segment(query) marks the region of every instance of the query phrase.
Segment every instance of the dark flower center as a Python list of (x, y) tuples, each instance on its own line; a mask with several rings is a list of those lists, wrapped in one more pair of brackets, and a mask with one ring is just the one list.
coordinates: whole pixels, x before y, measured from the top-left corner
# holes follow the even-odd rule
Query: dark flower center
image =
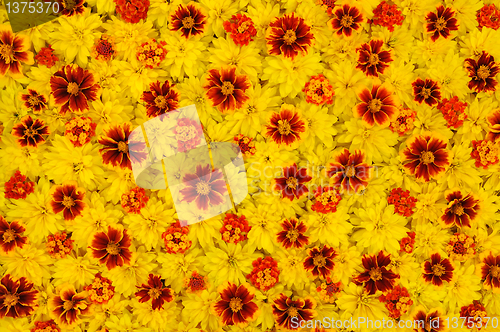
[(500, 276), (500, 267), (495, 265), (490, 268), (489, 274), (494, 278), (499, 278)]
[(68, 311), (74, 308), (74, 302), (72, 301), (65, 301), (63, 305), (64, 310), (67, 311)]
[(208, 183), (204, 181), (201, 181), (196, 184), (196, 190), (198, 194), (203, 195), (208, 195), (211, 189)]
[(368, 107), (372, 113), (376, 113), (376, 112), (380, 111), (382, 104), (382, 102), (378, 99), (373, 99), (369, 102)]
[(185, 29), (189, 29), (193, 28), (194, 24), (195, 24), (194, 19), (190, 16), (189, 16), (182, 19), (182, 24)]
[(120, 253), (120, 249), (118, 245), (118, 244), (111, 242), (107, 245), (106, 250), (110, 255), (118, 255)]
[(375, 281), (383, 279), (382, 278), (382, 274), (380, 270), (380, 268), (376, 267), (377, 268), (372, 268), (369, 273), (371, 279)]
[(39, 104), (40, 102), (40, 101), (38, 97), (39, 96), (31, 96), (28, 98), (28, 102), (31, 106), (35, 106)]
[(293, 228), (289, 230), (288, 231), (286, 235), (286, 236), (291, 242), (295, 242), (297, 239), (299, 235), (299, 233), (297, 229)]
[(345, 27), (346, 28), (350, 27), (353, 23), (353, 17), (352, 17), (348, 15), (344, 15), (341, 20), (340, 22), (341, 26)]
[(14, 240), (16, 236), (15, 237), (15, 233), (12, 229), (8, 229), (4, 232), (3, 237), (3, 241), (6, 243), (8, 243)]
[(378, 54), (373, 53), (371, 54), (370, 54), (368, 62), (369, 62), (369, 64), (373, 66), (378, 64), (379, 62), (379, 58)]
[(354, 177), (355, 175), (355, 167), (350, 165), (351, 166), (347, 166), (345, 170), (345, 175), (348, 177)]
[(296, 41), (296, 35), (295, 31), (291, 30), (287, 30), (285, 33), (285, 34), (283, 37), (284, 42), (288, 45), (290, 45)]
[(435, 158), (433, 152), (429, 151), (423, 151), (421, 154), (420, 160), (425, 164), (428, 164), (434, 162)]
[(29, 128), (25, 130), (24, 133), (25, 136), (32, 137), (38, 133), (37, 130), (31, 129), (33, 128)]
[(282, 135), (289, 135), (291, 131), (291, 126), (288, 120), (279, 120), (278, 123), (278, 130), (281, 136)]
[(326, 258), (320, 254), (317, 254), (313, 259), (313, 264), (318, 267), (324, 267), (326, 264)]
[(79, 91), (79, 86), (78, 84), (74, 82), (70, 82), (68, 85), (67, 90), (68, 93), (74, 96), (78, 95)]
[(452, 212), (458, 216), (462, 216), (464, 213), (464, 209), (461, 203), (457, 202), (451, 208)]
[(161, 294), (161, 291), (157, 288), (152, 288), (148, 291), (148, 295), (153, 299), (157, 299)]
[(101, 55), (108, 56), (114, 54), (114, 51), (111, 43), (105, 40), (101, 40), (97, 46), (96, 48), (97, 52)]
[(121, 140), (118, 144), (118, 150), (123, 153), (127, 152), (128, 150), (128, 146), (126, 142), (122, 141)]
[(227, 95), (232, 94), (234, 90), (234, 85), (229, 81), (224, 81), (222, 85), (221, 90), (222, 94)]
[(75, 205), (74, 199), (70, 196), (64, 196), (62, 203), (66, 208), (70, 208)]
[(165, 108), (166, 104), (167, 106), (167, 101), (165, 97), (161, 95), (159, 96), (157, 96), (154, 101), (156, 106), (161, 109)]
[(294, 189), (298, 188), (297, 187), (298, 182), (296, 178), (294, 177), (289, 177), (286, 181), (287, 188), (288, 187)]
[(237, 312), (241, 310), (243, 306), (242, 304), (242, 300), (240, 298), (236, 297), (232, 298), (231, 299), (229, 305), (229, 306), (233, 312)]
[(439, 264), (436, 264), (432, 266), (432, 271), (434, 275), (439, 277), (445, 274), (445, 269), (443, 265)]
[(0, 57), (3, 58), (6, 64), (10, 64), (14, 59), (14, 54), (13, 49), (11, 45), (0, 45)]
[(297, 317), (298, 315), (298, 311), (296, 307), (290, 306), (287, 310), (288, 315), (291, 317)]
[(19, 296), (15, 294), (12, 294), (8, 293), (5, 297), (4, 301), (4, 305), (8, 306), (9, 307), (15, 306), (18, 302)]
[(426, 99), (430, 97), (431, 95), (431, 90), (432, 89), (428, 88), (423, 87), (420, 92), (421, 95)]
[(459, 254), (466, 254), (467, 251), (461, 242), (456, 242), (454, 245), (453, 252)]
[(443, 30), (446, 26), (446, 20), (444, 18), (440, 17), (436, 20), (435, 26), (437, 30)]
[(484, 80), (490, 76), (490, 71), (489, 67), (485, 66), (486, 65), (481, 65), (479, 69), (477, 71), (477, 75), (480, 79)]

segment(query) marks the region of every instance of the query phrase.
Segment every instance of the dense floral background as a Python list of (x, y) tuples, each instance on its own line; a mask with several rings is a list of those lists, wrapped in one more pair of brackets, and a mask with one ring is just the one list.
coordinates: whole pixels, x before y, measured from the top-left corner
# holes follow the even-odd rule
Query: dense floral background
[[(198, 2), (153, 0), (58, 0), (62, 11), (60, 18), (14, 35), (3, 5), (0, 29), (0, 277), (0, 331), (268, 331), (293, 329), (292, 320), (365, 318), (374, 320), (441, 319), (440, 329), (427, 326), (419, 332), (444, 330), (461, 316), (457, 330), (494, 331), (493, 320), (485, 327), (488, 318), (500, 315), (499, 159), (500, 155), (500, 2), (491, 0), (364, 0), (345, 2), (326, 0), (203, 0)], [(134, 185), (127, 139), (132, 130), (150, 119), (180, 107), (196, 104), (207, 141), (236, 142), (244, 153), (250, 193), (236, 209), (197, 224), (181, 227), (168, 190), (145, 190)], [(178, 123), (178, 139), (188, 143), (194, 134), (189, 123)], [(215, 189), (207, 184), (198, 194), (210, 196)]]

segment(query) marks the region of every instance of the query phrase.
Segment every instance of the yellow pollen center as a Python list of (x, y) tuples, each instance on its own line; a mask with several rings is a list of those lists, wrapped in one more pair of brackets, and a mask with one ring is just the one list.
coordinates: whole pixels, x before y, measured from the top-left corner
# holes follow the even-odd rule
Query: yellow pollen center
[(32, 137), (37, 134), (37, 131), (30, 128), (29, 128), (25, 130), (24, 133), (25, 136)]
[(28, 98), (28, 102), (31, 106), (35, 106), (39, 104), (40, 102), (39, 98), (35, 96), (31, 96)]
[(161, 109), (165, 108), (166, 104), (167, 106), (167, 101), (165, 97), (160, 95), (161, 96), (157, 96), (154, 101), (156, 106)]
[(378, 54), (371, 53), (373, 54), (370, 54), (368, 62), (369, 62), (369, 64), (373, 66), (378, 64), (379, 62), (379, 58)]
[(74, 308), (74, 302), (72, 301), (65, 301), (63, 305), (64, 310), (67, 311), (68, 311)]
[(120, 249), (118, 245), (118, 244), (111, 242), (107, 245), (106, 249), (107, 253), (111, 255), (118, 255), (120, 253)]
[(295, 242), (297, 239), (299, 235), (299, 234), (298, 230), (293, 228), (293, 229), (288, 230), (286, 236), (291, 242)]
[(161, 291), (157, 288), (152, 288), (148, 291), (148, 295), (153, 299), (157, 299), (161, 294)]
[(431, 89), (427, 88), (422, 88), (422, 89), (420, 93), (423, 97), (427, 99), (428, 98), (431, 96)]
[(7, 294), (5, 297), (4, 301), (4, 305), (5, 305), (9, 307), (14, 306), (18, 303), (19, 296), (15, 294)]
[(15, 238), (15, 233), (12, 229), (8, 229), (4, 232), (3, 237), (3, 241), (6, 243), (8, 243), (14, 240)]
[(326, 258), (323, 256), (319, 254), (320, 255), (316, 255), (313, 259), (313, 264), (318, 267), (324, 267), (326, 264)]
[(242, 304), (242, 300), (240, 298), (236, 297), (232, 298), (231, 299), (229, 305), (229, 306), (233, 312), (237, 312), (241, 310), (243, 306)]
[(282, 135), (289, 135), (291, 132), (291, 126), (288, 120), (279, 120), (278, 123), (278, 130), (281, 136)]
[(14, 58), (13, 50), (11, 45), (0, 45), (0, 58), (2, 58), (5, 62), (7, 64), (11, 64), (9, 63), (13, 62)]
[(439, 277), (445, 274), (445, 269), (443, 265), (439, 264), (436, 264), (432, 266), (432, 270), (433, 274)]
[(351, 26), (352, 25), (354, 20), (353, 19), (351, 16), (347, 15), (344, 15), (346, 16), (343, 16), (340, 22), (340, 25), (347, 28)]
[(234, 89), (234, 85), (229, 81), (224, 81), (222, 85), (221, 90), (222, 94), (227, 95), (229, 95), (233, 93)]
[(208, 195), (211, 189), (208, 183), (204, 181), (201, 181), (196, 184), (196, 190), (198, 194), (203, 195)]
[(287, 309), (287, 312), (290, 317), (296, 317), (298, 316), (298, 312), (297, 308), (292, 306)]
[(355, 175), (355, 167), (353, 166), (347, 166), (345, 170), (345, 175), (348, 177), (354, 177)]
[(238, 30), (239, 33), (241, 33), (245, 32), (248, 27), (250, 26), (250, 22), (246, 21), (244, 22), (239, 26), (237, 30)]
[(494, 278), (499, 278), (500, 276), (500, 267), (495, 265), (490, 268), (489, 274)]
[(294, 189), (298, 188), (297, 187), (298, 182), (296, 178), (294, 177), (289, 177), (286, 181), (287, 188), (288, 187)]
[(67, 91), (68, 93), (74, 96), (78, 95), (79, 91), (79, 85), (77, 83), (71, 82), (68, 84)]
[(459, 216), (462, 216), (464, 214), (464, 210), (463, 206), (459, 203), (457, 203), (453, 205), (452, 208), (451, 207), (453, 213)]
[(122, 141), (121, 140), (118, 144), (118, 150), (123, 153), (127, 152), (128, 150), (128, 146), (126, 142)]
[(372, 268), (369, 273), (371, 279), (375, 281), (383, 279), (382, 278), (382, 274), (379, 268)]
[(446, 26), (446, 20), (443, 18), (441, 17), (436, 20), (435, 26), (437, 30), (443, 30)]
[(284, 42), (288, 45), (290, 45), (296, 41), (296, 35), (295, 31), (291, 30), (287, 30), (285, 33), (285, 34), (283, 37)]
[(184, 28), (189, 29), (193, 28), (194, 24), (195, 24), (194, 19), (190, 16), (189, 16), (182, 19), (182, 24)]
[(486, 65), (481, 65), (479, 69), (477, 71), (477, 75), (480, 79), (484, 80), (488, 78), (490, 75), (490, 71), (489, 67), (485, 66)]
[(369, 102), (368, 107), (372, 113), (376, 113), (376, 112), (380, 111), (380, 110), (382, 106), (382, 102), (378, 99), (373, 99)]
[(434, 162), (435, 158), (433, 152), (429, 151), (423, 151), (421, 154), (420, 160), (425, 164), (428, 164)]
[(69, 208), (75, 205), (74, 199), (70, 196), (64, 196), (62, 203), (66, 208)]

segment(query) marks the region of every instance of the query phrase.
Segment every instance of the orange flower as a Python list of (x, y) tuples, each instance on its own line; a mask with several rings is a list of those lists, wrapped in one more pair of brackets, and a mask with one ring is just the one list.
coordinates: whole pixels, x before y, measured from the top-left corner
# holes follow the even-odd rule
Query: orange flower
[(31, 45), (27, 36), (15, 35), (7, 25), (0, 25), (0, 77), (4, 76), (8, 73), (13, 78), (20, 78), (24, 77), (22, 70), (22, 63), (29, 65), (34, 64), (34, 56), (32, 52), (28, 51)]
[(217, 107), (221, 112), (232, 111), (243, 106), (243, 104), (250, 98), (244, 93), (250, 87), (250, 83), (246, 75), (236, 75), (236, 67), (230, 67), (232, 68), (219, 70), (213, 69), (208, 72), (207, 84), (203, 87), (206, 89), (206, 95), (212, 102), (213, 107)]
[(15, 318), (30, 316), (34, 309), (37, 298), (38, 291), (33, 289), (33, 283), (29, 282), (24, 276), (17, 280), (13, 280), (11, 274), (7, 274), (1, 279), (0, 286), (0, 318), (8, 317)]
[(60, 289), (60, 292), (49, 300), (48, 305), (51, 310), (51, 315), (58, 324), (69, 327), (74, 326), (80, 322), (80, 315), (85, 315), (89, 313), (90, 309), (90, 304), (86, 299), (86, 293), (84, 292), (77, 293), (73, 285), (67, 285)]
[(357, 96), (363, 101), (356, 105), (353, 110), (354, 116), (358, 118), (361, 117), (366, 125), (370, 128), (376, 124), (382, 127), (388, 127), (393, 120), (398, 116), (398, 109), (392, 94), (389, 90), (382, 86), (374, 85), (371, 90), (365, 89)]
[(365, 154), (359, 150), (356, 150), (352, 155), (348, 149), (344, 149), (341, 153), (333, 157), (334, 162), (330, 164), (326, 175), (331, 178), (332, 186), (336, 188), (340, 187), (340, 192), (346, 191), (355, 193), (366, 188), (371, 177), (373, 168), (372, 166), (368, 166), (365, 162)]
[(288, 57), (292, 59), (300, 53), (306, 54), (314, 39), (314, 35), (310, 32), (311, 28), (305, 22), (303, 18), (298, 17), (297, 18), (293, 12), (290, 14), (286, 14), (281, 18), (275, 18), (269, 25), (266, 38), (268, 49), (268, 53), (271, 55), (278, 55), (283, 54), (284, 57)]
[(55, 186), (52, 190), (52, 197), (51, 206), (55, 214), (56, 213), (63, 212), (64, 220), (74, 220), (76, 217), (81, 215), (86, 205), (83, 201), (85, 194), (85, 189), (79, 187), (75, 181), (69, 181), (61, 185)]
[(218, 291), (221, 298), (213, 306), (215, 313), (220, 317), (222, 325), (226, 326), (229, 325), (245, 326), (257, 317), (258, 307), (254, 300), (255, 296), (251, 287), (247, 282), (239, 286), (229, 282), (227, 282), (218, 287)]

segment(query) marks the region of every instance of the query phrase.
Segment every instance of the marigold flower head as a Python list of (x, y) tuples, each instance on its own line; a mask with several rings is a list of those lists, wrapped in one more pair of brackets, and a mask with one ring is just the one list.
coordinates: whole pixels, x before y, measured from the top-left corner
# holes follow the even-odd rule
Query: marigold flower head
[(497, 8), (495, 4), (484, 4), (484, 6), (478, 11), (476, 15), (477, 21), (479, 25), (478, 27), (481, 29), (484, 27), (489, 28), (496, 30), (500, 29), (500, 9)]
[(130, 264), (132, 257), (132, 253), (130, 249), (132, 240), (126, 229), (119, 229), (109, 226), (108, 227), (107, 231), (98, 232), (94, 235), (89, 247), (92, 251), (92, 257), (99, 259), (99, 264), (105, 264), (108, 270), (118, 267), (124, 266), (126, 264)]
[(226, 200), (227, 187), (221, 170), (219, 168), (212, 171), (211, 164), (204, 165), (206, 166), (198, 165), (196, 167), (196, 172), (191, 174), (186, 174), (183, 178), (183, 182), (188, 184), (180, 190), (181, 197), (181, 201), (184, 202), (190, 203), (194, 201), (198, 209), (205, 211), (207, 211), (209, 207), (217, 206), (223, 204)]
[(101, 273), (97, 273), (94, 279), (90, 285), (84, 287), (84, 290), (88, 292), (88, 298), (92, 303), (101, 305), (106, 303), (114, 296), (115, 292), (115, 288), (112, 284), (111, 280), (101, 276)]
[(137, 286), (140, 290), (135, 293), (135, 297), (139, 297), (139, 302), (142, 303), (147, 302), (151, 299), (152, 310), (161, 310), (165, 302), (170, 302), (174, 300), (174, 297), (170, 288), (164, 286), (161, 280), (161, 276), (157, 275), (149, 274), (148, 283)]
[(483, 284), (484, 289), (491, 290), (495, 293), (500, 293), (500, 255), (495, 256), (490, 252), (485, 252), (483, 255), (480, 267), (481, 280)]
[(172, 254), (183, 253), (191, 247), (192, 242), (188, 238), (189, 228), (186, 226), (181, 226), (178, 220), (177, 222), (168, 227), (167, 229), (161, 236), (165, 244), (166, 252)]
[(55, 320), (51, 320), (47, 321), (43, 321), (45, 322), (39, 321), (35, 321), (34, 323), (35, 327), (30, 330), (30, 332), (59, 332), (61, 331), (57, 326), (54, 321)]
[(445, 281), (448, 282), (452, 281), (454, 268), (453, 266), (448, 258), (442, 258), (439, 253), (435, 253), (431, 255), (430, 259), (425, 261), (423, 264), (423, 272), (422, 276), (425, 281), (429, 283), (429, 282), (436, 286), (441, 286)]
[(493, 142), (489, 140), (473, 140), (472, 143), (473, 149), (471, 153), (471, 157), (475, 160), (475, 167), (481, 167), (487, 170), (490, 166), (498, 164), (499, 160), (500, 150), (500, 146), (499, 142)]
[(8, 73), (13, 79), (25, 77), (22, 71), (22, 63), (30, 65), (34, 63), (33, 53), (29, 50), (31, 46), (29, 39), (26, 35), (17, 35), (12, 32), (10, 25), (0, 25), (0, 77), (4, 76)]
[(174, 88), (175, 84), (171, 84), (168, 80), (162, 83), (159, 81), (154, 82), (150, 84), (150, 91), (144, 91), (142, 95), (141, 100), (145, 102), (147, 107), (147, 116), (150, 118), (156, 117), (174, 110), (179, 107), (179, 94)]
[(409, 254), (413, 252), (415, 243), (415, 239), (416, 233), (414, 232), (407, 232), (407, 234), (408, 236), (401, 239), (400, 246), (400, 250)]
[(488, 316), (486, 309), (483, 304), (476, 300), (473, 300), (472, 304), (466, 306), (462, 306), (460, 312), (460, 317), (466, 322), (465, 326), (469, 329), (473, 331), (475, 330), (480, 331), (484, 327), (486, 327), (488, 322), (490, 318)]
[(124, 193), (121, 197), (121, 205), (126, 212), (129, 213), (140, 214), (142, 208), (146, 207), (147, 202), (149, 201), (149, 197), (147, 196), (144, 188), (136, 187)]
[(344, 35), (347, 37), (351, 37), (353, 32), (361, 29), (361, 24), (365, 20), (361, 12), (357, 7), (353, 6), (349, 6), (348, 4), (344, 4), (341, 8), (338, 8), (334, 13), (334, 17), (328, 22), (338, 36)]
[(237, 243), (243, 241), (247, 239), (247, 235), (251, 228), (248, 224), (245, 216), (243, 215), (239, 217), (235, 214), (231, 213), (227, 213), (224, 219), (223, 224), (220, 230), (221, 235), (223, 240), (228, 243)]
[(291, 218), (290, 220), (286, 219), (282, 222), (281, 226), (283, 230), (277, 234), (277, 240), (283, 247), (287, 249), (294, 248), (301, 249), (309, 244), (308, 236), (305, 235), (307, 228), (301, 220), (300, 222), (295, 218)]
[(312, 44), (314, 40), (314, 35), (310, 32), (311, 28), (310, 26), (306, 24), (303, 18), (295, 16), (296, 14), (292, 12), (291, 14), (286, 14), (281, 18), (276, 17), (269, 25), (266, 36), (268, 51), (270, 55), (282, 55), (288, 58), (295, 58), (299, 53), (303, 54), (307, 54), (309, 48)]
[(85, 189), (79, 187), (75, 181), (70, 181), (63, 183), (63, 185), (54, 186), (51, 190), (52, 190), (52, 199), (51, 203), (50, 203), (54, 213), (63, 212), (63, 216), (65, 220), (74, 220), (76, 217), (81, 215), (87, 204), (83, 202), (85, 195)]
[(450, 8), (446, 8), (441, 5), (436, 8), (436, 12), (431, 12), (427, 14), (426, 19), (427, 23), (426, 26), (427, 32), (431, 34), (431, 40), (436, 41), (440, 36), (446, 39), (451, 36), (451, 31), (458, 31), (458, 22), (455, 17), (455, 12)]
[(278, 263), (272, 257), (268, 256), (263, 259), (259, 258), (252, 262), (253, 269), (251, 273), (246, 276), (251, 282), (255, 287), (262, 291), (266, 291), (272, 288), (275, 284), (279, 282), (279, 277), (280, 271), (278, 268)]
[(452, 127), (456, 129), (462, 125), (464, 121), (468, 117), (464, 111), (467, 106), (467, 102), (460, 102), (457, 96), (454, 96), (450, 99), (444, 99), (438, 103), (437, 107), (442, 113), (444, 117), (447, 122), (447, 128)]
[(314, 202), (311, 207), (313, 211), (325, 214), (328, 213), (333, 213), (337, 211), (337, 207), (339, 203), (342, 198), (337, 188), (331, 187), (325, 187), (319, 186), (315, 192), (314, 197)]
[(327, 245), (320, 247), (314, 247), (308, 251), (308, 256), (303, 263), (304, 269), (312, 272), (312, 276), (315, 277), (319, 276), (321, 279), (325, 279), (330, 276), (332, 272), (335, 265), (334, 260), (339, 254), (335, 250), (335, 249)]
[(85, 2), (85, 0), (57, 0), (57, 1), (60, 5), (60, 10), (57, 14), (62, 16), (71, 17), (75, 15), (84, 13), (86, 7), (84, 6)]
[(65, 257), (73, 250), (73, 246), (74, 240), (71, 239), (71, 234), (64, 232), (59, 232), (54, 234), (47, 237), (46, 248), (50, 256), (56, 259), (61, 259)]
[(355, 50), (359, 53), (358, 62), (356, 68), (364, 72), (366, 76), (378, 77), (379, 74), (382, 74), (389, 65), (388, 63), (393, 61), (390, 51), (382, 51), (382, 47), (384, 43), (383, 40), (370, 40), (371, 42), (363, 44)]
[(394, 32), (394, 26), (397, 25), (401, 26), (403, 22), (404, 18), (401, 12), (395, 4), (390, 5), (385, 0), (380, 3), (377, 6), (373, 11), (374, 16), (371, 22), (372, 24), (387, 27), (389, 31)]
[(303, 90), (306, 96), (306, 102), (318, 105), (326, 104), (330, 105), (333, 104), (334, 88), (326, 77), (322, 74), (317, 74), (319, 75), (312, 76), (305, 86)]
[(363, 255), (362, 262), (365, 271), (354, 278), (353, 282), (358, 285), (363, 285), (368, 293), (368, 294), (372, 295), (379, 291), (384, 292), (389, 291), (394, 288), (396, 281), (400, 276), (390, 270), (391, 259), (389, 254), (380, 251), (377, 255)]
[(48, 47), (44, 47), (39, 51), (37, 55), (34, 56), (34, 58), (39, 65), (43, 65), (47, 67), (48, 68), (50, 68), (55, 65), (56, 62), (60, 60), (59, 59), (55, 54), (53, 54), (54, 51), (50, 44)]
[(273, 113), (266, 128), (267, 129), (266, 136), (270, 137), (276, 143), (290, 145), (301, 139), (300, 135), (305, 132), (305, 124), (298, 113), (293, 106), (287, 105), (283, 105), (279, 113)]
[(222, 68), (221, 70), (213, 69), (209, 70), (207, 79), (207, 83), (204, 87), (207, 98), (211, 100), (213, 107), (217, 107), (222, 112), (233, 111), (242, 107), (249, 98), (245, 92), (250, 88), (250, 82), (246, 75), (236, 75), (236, 67), (231, 67), (229, 68)]
[(407, 289), (400, 285), (396, 285), (393, 289), (379, 297), (380, 302), (384, 303), (389, 312), (389, 317), (398, 320), (410, 309), (413, 304), (413, 302)]
[(471, 224), (476, 218), (480, 209), (479, 202), (471, 193), (465, 194), (460, 189), (453, 189), (444, 194), (448, 203), (445, 212), (441, 218), (444, 223), (445, 227), (450, 227), (455, 226), (460, 228), (463, 227), (471, 227)]
[(116, 11), (125, 22), (130, 23), (137, 23), (141, 20), (146, 20), (148, 11), (150, 6), (150, 0), (114, 0), (116, 7)]
[(50, 299), (48, 304), (51, 311), (51, 316), (53, 316), (57, 323), (65, 327), (72, 327), (80, 323), (80, 316), (88, 314), (90, 311), (90, 301), (89, 303), (85, 292), (77, 292), (72, 284), (62, 287), (59, 291), (59, 293), (55, 295)]
[(130, 169), (132, 168), (130, 151), (133, 151), (132, 156), (137, 159), (137, 162), (142, 162), (146, 157), (146, 153), (143, 152), (146, 144), (143, 142), (135, 141), (129, 145), (129, 136), (132, 131), (132, 127), (131, 123), (123, 123), (121, 124), (113, 124), (104, 129), (104, 135), (101, 136), (98, 141), (104, 147), (98, 150), (102, 154), (103, 164), (115, 167), (117, 166), (123, 169)]
[(342, 284), (339, 280), (339, 282), (335, 282), (329, 277), (328, 277), (324, 280), (322, 280), (320, 285), (316, 289), (319, 294), (320, 298), (324, 301), (328, 303), (334, 303), (342, 289)]
[(30, 194), (34, 192), (35, 183), (29, 180), (26, 176), (21, 174), (21, 173), (18, 169), (13, 176), (5, 184), (5, 198), (14, 199), (24, 199)]
[(254, 291), (248, 283), (243, 284), (238, 286), (229, 282), (227, 282), (218, 287), (218, 291), (220, 298), (213, 306), (213, 310), (220, 318), (222, 326), (230, 326), (234, 325), (239, 326), (246, 326), (249, 322), (254, 320), (257, 317), (258, 307), (254, 300), (255, 296)]
[(117, 53), (116, 46), (114, 42), (114, 37), (106, 34), (103, 34), (100, 38), (96, 40), (91, 50), (91, 56), (96, 59), (100, 61), (107, 61), (111, 60), (115, 57)]
[(307, 168), (302, 168), (298, 169), (296, 163), (290, 166), (285, 168), (283, 172), (284, 176), (279, 178), (275, 178), (275, 189), (282, 192), (282, 197), (287, 198), (291, 201), (301, 198), (305, 194), (309, 192), (309, 190), (305, 184), (307, 182), (311, 181), (312, 177), (307, 174)]
[(365, 160), (366, 156), (364, 152), (357, 150), (352, 154), (348, 149), (345, 149), (333, 157), (333, 162), (329, 164), (326, 175), (330, 178), (331, 187), (332, 186), (339, 189), (340, 193), (346, 192), (349, 193), (356, 193), (366, 188), (367, 185), (372, 176), (373, 166), (368, 166)]
[(500, 71), (500, 65), (496, 63), (494, 57), (486, 52), (484, 50), (479, 58), (480, 59), (468, 58), (465, 61), (465, 66), (468, 71), (469, 75), (471, 79), (468, 84), (468, 88), (478, 93), (483, 92), (491, 92), (495, 91), (498, 84), (498, 82), (495, 77)]
[(294, 323), (295, 319), (299, 322), (302, 321), (310, 321), (315, 315), (316, 302), (312, 297), (302, 298), (297, 298), (293, 300), (292, 296), (288, 296), (282, 292), (274, 301), (272, 307), (275, 320), (279, 327), (285, 330), (292, 330), (295, 325)]
[(161, 62), (165, 59), (167, 52), (165, 48), (166, 42), (164, 41), (158, 42), (154, 39), (150, 39), (149, 41), (144, 43), (138, 47), (137, 46), (136, 52), (136, 56), (137, 60), (141, 62), (146, 68), (152, 69), (160, 66)]
[(24, 226), (18, 221), (7, 222), (1, 215), (0, 217), (0, 252), (7, 254), (13, 251), (17, 248), (21, 248), (27, 243), (28, 237), (22, 235), (26, 230)]
[(446, 250), (449, 256), (452, 260), (456, 260), (462, 262), (464, 262), (469, 259), (475, 256), (476, 252), (476, 244), (473, 238), (464, 233), (455, 233), (451, 237), (446, 247)]
[(500, 138), (500, 109), (496, 110), (495, 110), (489, 115), (488, 115), (487, 119), (489, 126), (489, 131), (486, 137), (486, 139), (491, 141), (493, 142), (497, 142)]
[(361, 100), (361, 103), (357, 104), (353, 109), (354, 116), (357, 118), (361, 118), (367, 127), (371, 128), (376, 124), (382, 127), (388, 127), (390, 124), (396, 117), (398, 113), (398, 109), (394, 98), (392, 92), (387, 89), (385, 86), (373, 85), (371, 90), (364, 88), (358, 96)]
[(32, 110), (35, 114), (41, 113), (43, 110), (47, 109), (47, 101), (46, 97), (40, 94), (35, 90), (31, 89), (28, 89), (28, 93), (26, 94), (22, 94), (20, 99), (24, 101), (24, 106), (28, 109)]
[(206, 276), (200, 275), (197, 271), (193, 271), (191, 275), (184, 280), (184, 286), (189, 292), (193, 293), (197, 293), (207, 289), (208, 278)]
[(249, 137), (242, 134), (238, 134), (233, 138), (233, 142), (238, 145), (243, 155), (247, 156), (254, 155), (256, 151), (255, 144), (255, 142), (253, 142), (253, 139)]
[(40, 145), (45, 143), (46, 141), (44, 137), (45, 136), (50, 134), (50, 130), (43, 120), (39, 119), (34, 119), (29, 115), (27, 115), (22, 118), (20, 123), (14, 125), (11, 134), (17, 138), (17, 143), (22, 147), (36, 148)]
[(422, 307), (419, 307), (416, 312), (411, 319), (415, 322), (419, 322), (414, 330), (414, 331), (419, 332), (438, 332), (443, 331), (447, 328), (446, 324), (446, 320), (440, 309), (434, 309), (427, 311)]
[(75, 147), (80, 147), (90, 142), (95, 135), (95, 131), (97, 126), (90, 117), (83, 117), (79, 117), (73, 118), (65, 124), (65, 137), (68, 138)]
[(431, 79), (425, 79), (425, 81), (418, 77), (412, 84), (414, 97), (414, 100), (420, 104), (424, 102), (429, 106), (432, 106), (438, 103), (441, 98), (440, 88), (437, 82)]
[(38, 294), (37, 290), (33, 289), (33, 283), (29, 281), (24, 277), (15, 280), (10, 274), (5, 274), (0, 281), (0, 318), (3, 319), (4, 317), (19, 318), (26, 317), (32, 314), (35, 309), (35, 306)]
[(396, 118), (391, 122), (389, 127), (391, 131), (399, 134), (399, 136), (403, 136), (414, 128), (414, 124), (416, 117), (417, 112), (416, 111), (406, 107), (404, 107), (399, 109), (399, 112)]
[(171, 31), (177, 31), (181, 30), (183, 37), (187, 38), (198, 35), (203, 34), (205, 26), (207, 22), (206, 17), (198, 7), (193, 4), (189, 4), (185, 6), (181, 3), (177, 8), (173, 15), (171, 15)]
[(236, 15), (232, 15), (230, 20), (223, 23), (224, 28), (230, 35), (233, 41), (236, 45), (243, 46), (248, 45), (251, 40), (257, 35), (257, 31), (252, 20), (247, 16), (238, 12)]
[(387, 198), (389, 204), (393, 204), (395, 207), (395, 212), (401, 215), (406, 217), (410, 217), (413, 213), (413, 208), (414, 209), (416, 205), (417, 199), (411, 196), (409, 190), (403, 191), (403, 188), (395, 188), (391, 190), (388, 200)]

